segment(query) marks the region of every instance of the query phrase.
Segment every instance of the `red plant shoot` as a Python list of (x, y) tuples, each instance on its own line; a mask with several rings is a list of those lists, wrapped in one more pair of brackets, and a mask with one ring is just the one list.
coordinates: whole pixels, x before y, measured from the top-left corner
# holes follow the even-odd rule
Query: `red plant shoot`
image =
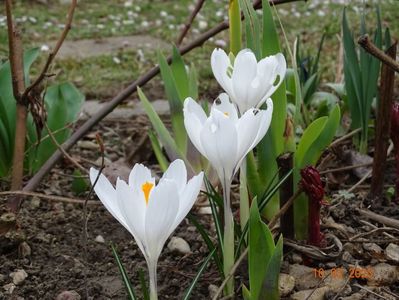
[(394, 145), (395, 158), (396, 162), (396, 202), (399, 203), (399, 103), (397, 102), (392, 105), (391, 122), (391, 129), (390, 133), (391, 139)]
[(309, 199), (309, 214), (308, 237), (308, 243), (315, 246), (321, 246), (324, 238), (320, 230), (320, 213), (321, 205), (325, 204), (324, 199), (325, 192), (323, 184), (321, 180), (320, 175), (317, 169), (311, 166), (308, 166), (300, 171), (301, 175), (301, 179), (300, 184), (303, 190), (307, 195)]

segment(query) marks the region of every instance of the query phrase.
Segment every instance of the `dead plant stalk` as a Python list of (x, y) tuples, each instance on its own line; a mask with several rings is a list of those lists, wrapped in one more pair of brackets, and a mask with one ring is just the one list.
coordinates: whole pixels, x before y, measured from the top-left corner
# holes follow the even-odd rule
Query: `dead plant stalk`
[[(13, 94), (16, 101), (16, 120), (15, 141), (12, 168), (12, 173), (11, 190), (22, 190), (24, 165), (24, 158), (26, 138), (26, 125), (30, 100), (35, 97), (30, 97), (30, 93), (39, 86), (42, 81), (46, 78), (48, 70), (52, 62), (62, 45), (71, 27), (74, 12), (77, 4), (77, 0), (72, 0), (69, 10), (67, 20), (64, 29), (53, 50), (50, 54), (41, 72), (32, 85), (25, 89), (23, 58), (23, 47), (20, 32), (13, 21), (12, 8), (12, 0), (5, 0), (5, 6), (7, 23), (9, 46), (9, 59), (11, 67)], [(9, 209), (13, 212), (17, 212), (21, 202), (21, 197), (11, 197), (8, 202)]]

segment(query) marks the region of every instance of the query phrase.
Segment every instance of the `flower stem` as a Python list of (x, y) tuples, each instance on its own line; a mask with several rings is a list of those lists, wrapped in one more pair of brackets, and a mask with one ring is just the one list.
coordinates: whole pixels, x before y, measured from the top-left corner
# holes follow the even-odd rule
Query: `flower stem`
[[(234, 224), (230, 201), (230, 197), (231, 181), (224, 180), (223, 188), (224, 206), (224, 238), (223, 242), (224, 246), (223, 260), (224, 272), (225, 278), (229, 274), (234, 264)], [(234, 290), (234, 281), (233, 277), (226, 283), (225, 294), (229, 295), (233, 294)]]
[(247, 181), (246, 170), (247, 166), (246, 159), (244, 159), (242, 164), (240, 168), (240, 189), (239, 187), (240, 193), (240, 222), (241, 228), (243, 231), (249, 219), (249, 213), (250, 209), (248, 193), (247, 185)]
[(157, 261), (151, 261), (147, 262), (149, 272), (150, 290), (150, 300), (158, 300), (157, 289)]

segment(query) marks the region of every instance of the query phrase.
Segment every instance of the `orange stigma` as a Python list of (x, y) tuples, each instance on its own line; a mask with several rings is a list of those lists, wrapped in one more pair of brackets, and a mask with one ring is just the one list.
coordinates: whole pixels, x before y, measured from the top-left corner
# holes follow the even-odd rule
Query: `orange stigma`
[(150, 182), (147, 181), (143, 184), (142, 184), (141, 188), (144, 194), (145, 199), (146, 203), (147, 204), (148, 204), (149, 196), (149, 195), (151, 191), (154, 186), (154, 184)]

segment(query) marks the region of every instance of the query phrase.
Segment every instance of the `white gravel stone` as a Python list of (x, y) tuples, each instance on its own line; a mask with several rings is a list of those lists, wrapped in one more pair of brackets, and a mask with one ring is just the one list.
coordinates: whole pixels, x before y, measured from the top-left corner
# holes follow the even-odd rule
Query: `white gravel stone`
[(295, 286), (295, 278), (292, 276), (291, 276), (288, 274), (281, 273), (279, 279), (279, 288), (280, 296), (283, 297), (284, 297), (290, 294), (294, 288)]
[(170, 251), (175, 251), (182, 254), (186, 254), (191, 253), (191, 249), (188, 243), (183, 239), (179, 237), (172, 237), (170, 241), (167, 246)]
[(14, 272), (10, 273), (10, 277), (13, 279), (13, 283), (16, 285), (18, 285), (22, 283), (28, 276), (29, 275), (25, 272), (26, 271), (22, 269), (18, 269)]
[(385, 255), (388, 260), (393, 261), (397, 263), (399, 262), (399, 246), (395, 244), (391, 243), (390, 243), (385, 250)]
[(101, 235), (97, 235), (95, 239), (95, 242), (100, 243), (105, 243), (105, 240), (103, 236)]

